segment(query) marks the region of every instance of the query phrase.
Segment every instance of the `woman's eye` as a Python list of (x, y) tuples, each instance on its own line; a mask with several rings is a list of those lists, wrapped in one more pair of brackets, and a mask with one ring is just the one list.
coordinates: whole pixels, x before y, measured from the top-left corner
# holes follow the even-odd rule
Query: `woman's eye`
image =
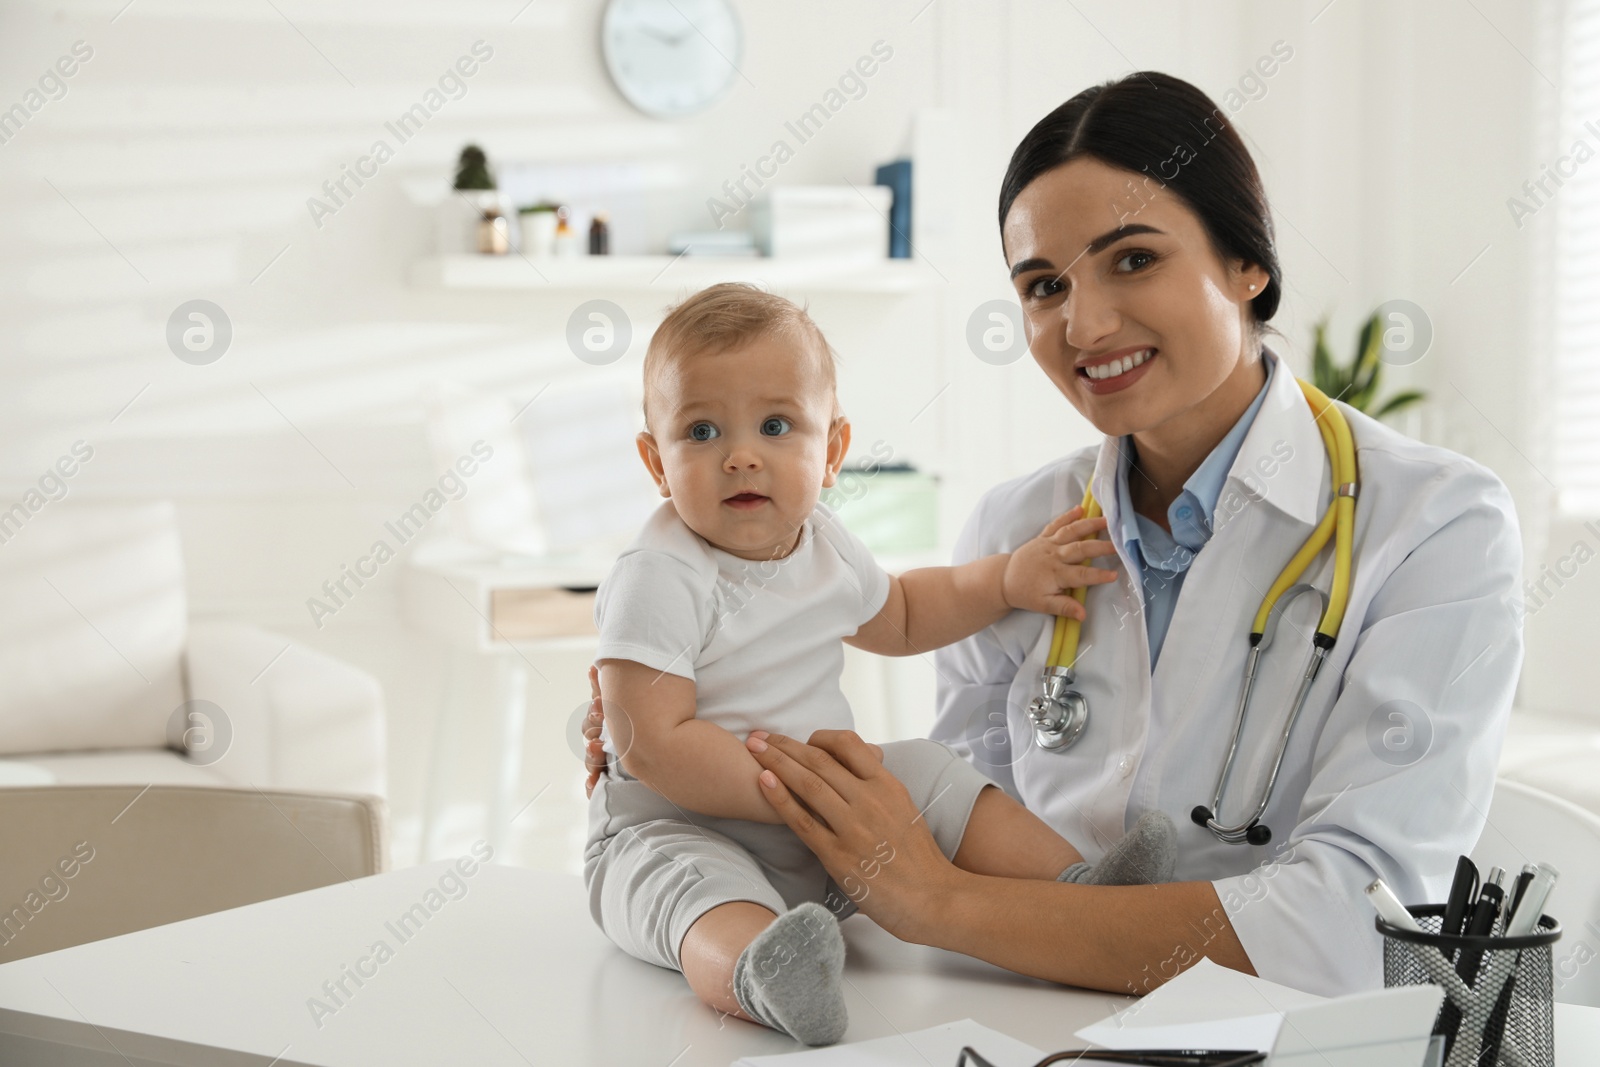
[(1044, 276), (1029, 284), (1026, 292), (1029, 297), (1035, 299), (1045, 299), (1060, 291), (1062, 287), (1060, 278), (1056, 276)]
[(705, 441), (710, 440), (720, 435), (716, 427), (708, 422), (702, 422), (693, 423), (689, 429), (689, 439), (696, 441)]
[(779, 436), (791, 429), (792, 425), (789, 420), (778, 416), (771, 416), (764, 421), (762, 427), (763, 434), (771, 436)]
[(1141, 270), (1156, 258), (1152, 253), (1141, 250), (1134, 250), (1126, 253), (1117, 260), (1119, 264), (1135, 257), (1141, 257), (1145, 262), (1131, 269), (1135, 271)]

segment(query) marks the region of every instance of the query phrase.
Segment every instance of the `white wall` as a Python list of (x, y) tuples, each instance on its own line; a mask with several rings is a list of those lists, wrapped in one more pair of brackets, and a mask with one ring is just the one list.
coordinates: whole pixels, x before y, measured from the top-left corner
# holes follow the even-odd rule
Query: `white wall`
[[(432, 250), (433, 219), (419, 192), (442, 187), (461, 143), (477, 140), (495, 161), (635, 163), (655, 181), (637, 230), (616, 235), (619, 245), (660, 250), (669, 231), (709, 226), (704, 203), (881, 38), (894, 56), (781, 173), (786, 183), (870, 182), (872, 167), (903, 150), (916, 108), (948, 108), (958, 131), (943, 228), (916, 235), (927, 262), (946, 281), (908, 297), (816, 296), (811, 308), (846, 363), (840, 387), (862, 453), (875, 439), (944, 476), (946, 542), (981, 490), (1092, 439), (1090, 431), (1029, 361), (993, 368), (965, 351), (963, 325), (980, 301), (1008, 294), (994, 221), (996, 188), (1013, 145), (1036, 119), (1081, 88), (1134, 69), (1165, 69), (1220, 97), (1281, 39), (1295, 54), (1236, 116), (1273, 196), (1289, 292), (1277, 320), (1302, 371), (1312, 321), (1328, 313), (1341, 350), (1376, 304), (1400, 295), (1426, 307), (1437, 329), (1433, 353), (1391, 383), (1427, 387), (1433, 398), (1415, 430), (1485, 461), (1514, 487), (1530, 534), (1530, 561), (1542, 558), (1545, 484), (1537, 471), (1536, 243), (1510, 225), (1503, 203), (1547, 154), (1528, 118), (1547, 96), (1536, 7), (1513, 1), (1273, 4), (931, 2), (773, 4), (736, 0), (747, 41), (741, 76), (725, 100), (703, 116), (666, 124), (637, 115), (608, 84), (598, 52), (599, 0), (345, 3), (61, 3), (0, 8), (0, 106), (7, 106), (80, 39), (94, 54), (0, 153), (0, 352), (0, 499), (9, 503), (80, 437), (96, 455), (70, 486), (75, 497), (168, 495), (180, 501), (193, 613), (253, 620), (360, 663), (384, 680), (392, 713), (393, 805), (402, 822), (415, 816), (444, 677), (442, 656), (401, 628), (394, 567), (319, 631), (304, 602), (436, 476), (423, 433), (423, 393), (442, 377), (500, 391), (519, 406), (548, 382), (587, 373), (560, 339), (573, 295), (443, 293), (407, 285), (409, 264)], [(560, 837), (581, 805), (560, 729), (586, 692), (581, 656), (536, 657), (525, 794), (553, 781), (546, 832)], [(315, 226), (305, 202), (480, 39), (495, 53), (452, 101), (335, 215)], [(232, 350), (210, 367), (180, 364), (163, 341), (167, 315), (197, 296), (220, 303), (235, 324)], [(487, 743), (486, 709), (464, 697), (450, 710), (463, 754)], [(618, 298), (643, 330), (680, 294), (664, 281), (660, 291)], [(1552, 663), (1537, 690), (1545, 707), (1569, 702), (1566, 669)], [(476, 795), (463, 755), (455, 794)], [(619, 366), (636, 374), (642, 339)]]

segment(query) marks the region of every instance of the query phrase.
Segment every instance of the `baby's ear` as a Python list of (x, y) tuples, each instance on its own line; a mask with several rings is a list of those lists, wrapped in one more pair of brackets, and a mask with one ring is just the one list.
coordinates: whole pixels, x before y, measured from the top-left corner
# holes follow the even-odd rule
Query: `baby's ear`
[(830, 425), (828, 442), (827, 463), (823, 487), (832, 487), (836, 482), (851, 440), (851, 425), (843, 413), (835, 416)]
[(670, 487), (667, 485), (658, 447), (650, 431), (641, 431), (636, 437), (636, 447), (641, 458), (663, 497), (670, 497)]

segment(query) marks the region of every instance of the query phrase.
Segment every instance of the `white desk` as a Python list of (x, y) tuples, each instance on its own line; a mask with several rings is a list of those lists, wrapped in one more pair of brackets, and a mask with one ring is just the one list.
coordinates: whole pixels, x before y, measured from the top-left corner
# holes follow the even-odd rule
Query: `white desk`
[[(435, 886), (450, 861), (441, 861), (0, 965), (0, 1063), (70, 1065), (218, 1064), (315, 1064), (330, 1067), (361, 1064), (580, 1064), (724, 1067), (743, 1054), (800, 1050), (797, 1042), (763, 1027), (718, 1015), (697, 1000), (680, 975), (633, 959), (616, 948), (593, 926), (580, 878), (491, 865), (478, 868), (460, 899), (445, 901), (404, 943), (387, 927)], [(1128, 1003), (1128, 998), (1070, 990), (1004, 972), (968, 957), (899, 942), (859, 914), (845, 922), (850, 1040), (886, 1036), (971, 1016), (1043, 1049), (1074, 1047), (1073, 1031)], [(369, 976), (318, 1028), (307, 1002), (383, 939), (392, 947), (392, 958), (364, 965)]]
[[(580, 878), (491, 865), (478, 867), (457, 899), (426, 900), (450, 862), (440, 861), (0, 965), (0, 1062), (12, 1067), (40, 1065), (217, 1064), (342, 1067), (359, 1064), (588, 1064), (687, 1067), (727, 1064), (744, 1054), (798, 1050), (792, 1039), (752, 1024), (719, 1017), (695, 998), (679, 975), (632, 959), (610, 944), (591, 923)], [(1072, 1032), (1128, 1003), (1128, 998), (1068, 989), (1010, 974), (967, 957), (899, 942), (859, 914), (845, 922), (850, 1040), (880, 1037), (968, 1017), (1049, 1051), (1079, 1046)], [(1557, 1007), (1562, 1067), (1591, 1063), (1600, 1042), (1600, 1009)], [(307, 1003), (382, 940), (393, 956), (362, 965), (370, 974), (317, 1023)], [(413, 904), (437, 907), (401, 940), (391, 927)]]

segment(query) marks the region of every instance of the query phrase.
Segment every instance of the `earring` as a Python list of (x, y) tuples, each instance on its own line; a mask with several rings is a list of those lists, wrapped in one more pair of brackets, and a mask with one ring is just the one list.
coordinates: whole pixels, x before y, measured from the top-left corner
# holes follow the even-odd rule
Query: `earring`
[(1257, 288), (1256, 284), (1252, 283), (1249, 287), (1250, 290), (1253, 291)]

